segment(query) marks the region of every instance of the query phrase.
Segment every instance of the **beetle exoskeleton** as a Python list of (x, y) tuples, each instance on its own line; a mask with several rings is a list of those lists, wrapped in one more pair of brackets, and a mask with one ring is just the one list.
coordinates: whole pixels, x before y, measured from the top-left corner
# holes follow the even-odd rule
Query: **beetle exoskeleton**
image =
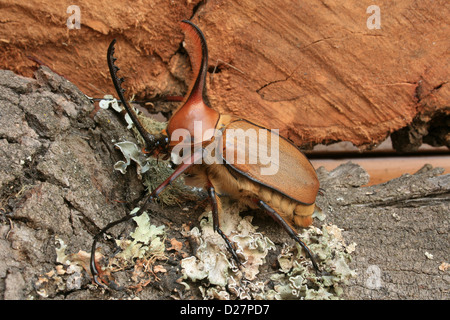
[[(109, 47), (107, 58), (111, 76), (119, 98), (145, 141), (147, 152), (154, 154), (169, 154), (176, 149), (184, 150), (182, 159), (172, 175), (158, 187), (145, 197), (139, 210), (121, 219), (109, 224), (95, 236), (91, 252), (91, 271), (97, 284), (103, 285), (94, 259), (96, 242), (108, 229), (122, 222), (137, 216), (148, 210), (151, 200), (157, 198), (169, 183), (184, 173), (188, 174), (196, 183), (207, 191), (211, 202), (214, 230), (222, 236), (233, 259), (240, 265), (239, 258), (232, 243), (220, 228), (219, 217), (221, 210), (221, 202), (218, 194), (225, 194), (246, 204), (252, 208), (261, 208), (283, 227), (294, 240), (301, 245), (311, 260), (315, 270), (319, 268), (310, 250), (297, 236), (294, 226), (307, 227), (312, 224), (312, 217), (319, 188), (319, 181), (312, 165), (299, 149), (288, 140), (279, 136), (276, 130), (270, 130), (248, 120), (235, 116), (221, 114), (210, 106), (205, 98), (206, 94), (206, 79), (208, 64), (208, 55), (206, 41), (200, 29), (190, 21), (183, 20), (180, 27), (185, 31), (186, 39), (191, 45), (188, 49), (194, 78), (182, 103), (174, 112), (168, 123), (167, 128), (158, 135), (152, 135), (147, 132), (124, 97), (122, 85), (124, 79), (117, 76), (118, 68), (115, 64), (114, 51), (115, 39)], [(277, 154), (276, 160), (267, 157), (269, 149)], [(250, 132), (249, 139), (240, 139), (238, 134)]]

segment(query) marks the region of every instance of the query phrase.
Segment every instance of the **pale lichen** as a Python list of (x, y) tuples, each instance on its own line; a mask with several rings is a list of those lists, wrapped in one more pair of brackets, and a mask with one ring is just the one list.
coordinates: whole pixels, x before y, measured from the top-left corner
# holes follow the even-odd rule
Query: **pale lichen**
[[(196, 227), (185, 235), (189, 237), (199, 244), (194, 256), (183, 259), (181, 263), (183, 275), (183, 279), (189, 279), (193, 281), (201, 280), (205, 280), (211, 285), (216, 286), (214, 290), (212, 287), (204, 290), (205, 296), (217, 297), (219, 295), (213, 292), (222, 292), (227, 285), (236, 296), (251, 298), (245, 285), (241, 285), (245, 281), (248, 283), (256, 279), (260, 266), (266, 263), (265, 257), (267, 256), (268, 251), (276, 248), (271, 240), (256, 230), (258, 228), (251, 224), (252, 216), (247, 216), (243, 218), (238, 214), (243, 208), (238, 204), (234, 203), (229, 205), (227, 201), (227, 211), (223, 214), (226, 218), (221, 220), (221, 229), (235, 245), (237, 254), (242, 258), (244, 267), (239, 270), (234, 260), (230, 260), (226, 254), (227, 250), (225, 242), (219, 234), (214, 231), (211, 211), (206, 211), (200, 218), (200, 230)], [(219, 296), (227, 296), (223, 294)]]
[(226, 202), (223, 206), (225, 218), (222, 222), (221, 228), (236, 245), (238, 255), (245, 261), (241, 269), (237, 268), (234, 261), (227, 255), (222, 254), (227, 250), (223, 239), (213, 230), (211, 212), (207, 211), (201, 216), (200, 229), (194, 227), (188, 235), (200, 244), (194, 256), (183, 259), (181, 264), (183, 275), (183, 280), (202, 281), (206, 286), (200, 285), (201, 291), (204, 298), (222, 299), (337, 299), (342, 296), (343, 291), (342, 286), (357, 273), (347, 265), (351, 260), (350, 254), (354, 252), (356, 244), (345, 244), (341, 229), (331, 224), (325, 224), (321, 228), (311, 227), (302, 231), (299, 236), (310, 248), (317, 255), (322, 274), (317, 274), (299, 245), (294, 243), (284, 245), (277, 259), (279, 269), (270, 276), (260, 274), (260, 267), (267, 262), (266, 258), (269, 250), (274, 250), (275, 246), (269, 238), (257, 231), (257, 227), (253, 226), (251, 216), (240, 217), (239, 212), (243, 208), (236, 204)]
[[(123, 250), (114, 257), (109, 264), (122, 267), (125, 265), (133, 263), (134, 259), (144, 259), (148, 260), (165, 259), (165, 247), (164, 242), (165, 238), (164, 225), (158, 226), (150, 224), (150, 220), (146, 212), (137, 217), (133, 218), (137, 225), (136, 229), (130, 235), (130, 239), (116, 240), (116, 244)], [(135, 208), (131, 213), (135, 212), (140, 208)]]
[(126, 162), (120, 160), (114, 164), (114, 169), (119, 171), (125, 175), (127, 167), (131, 164), (131, 159), (138, 165), (137, 169), (138, 173), (142, 174), (146, 172), (150, 168), (150, 164), (148, 163), (147, 159), (139, 149), (135, 143), (127, 141), (115, 143), (115, 147), (119, 149), (122, 153), (125, 158)]

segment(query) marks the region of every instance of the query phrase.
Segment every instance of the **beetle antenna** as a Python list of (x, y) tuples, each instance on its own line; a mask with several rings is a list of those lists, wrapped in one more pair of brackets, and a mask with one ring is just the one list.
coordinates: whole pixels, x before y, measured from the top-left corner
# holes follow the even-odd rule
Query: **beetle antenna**
[(124, 81), (124, 78), (119, 78), (116, 73), (121, 69), (115, 65), (115, 61), (118, 59), (114, 57), (116, 39), (113, 39), (108, 48), (107, 55), (107, 59), (108, 65), (113, 83), (117, 93), (125, 109), (129, 115), (132, 121), (143, 138), (148, 148), (154, 145), (154, 139), (153, 135), (149, 134), (142, 125), (133, 109), (130, 106), (125, 99), (124, 96), (125, 89), (123, 89), (121, 85)]

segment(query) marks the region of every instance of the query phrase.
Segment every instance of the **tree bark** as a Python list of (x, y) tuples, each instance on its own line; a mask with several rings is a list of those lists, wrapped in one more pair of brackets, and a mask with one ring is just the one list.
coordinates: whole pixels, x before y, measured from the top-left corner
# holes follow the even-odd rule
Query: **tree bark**
[[(186, 230), (200, 224), (199, 217), (203, 210), (200, 202), (179, 198), (181, 207), (155, 204), (151, 207), (151, 224), (166, 226), (166, 253), (168, 258), (157, 262), (160, 272), (138, 291), (115, 292), (103, 291), (93, 284), (87, 269), (66, 265), (61, 262), (66, 256), (75, 257), (86, 265), (84, 252), (89, 252), (93, 235), (108, 223), (123, 216), (132, 210), (145, 191), (136, 171), (131, 166), (124, 175), (112, 169), (114, 164), (124, 158), (113, 146), (116, 141), (136, 141), (120, 115), (109, 110), (101, 109), (95, 113), (94, 105), (71, 83), (44, 67), (38, 70), (35, 79), (21, 77), (9, 71), (0, 71), (0, 104), (2, 112), (0, 119), (0, 294), (4, 299), (118, 299), (138, 297), (142, 299), (201, 299), (200, 286), (208, 284), (201, 281), (191, 282), (189, 291), (181, 282), (181, 260), (195, 251), (195, 244), (186, 235)], [(344, 289), (343, 297), (349, 299), (449, 299), (449, 248), (450, 177), (437, 168), (433, 169), (426, 167), (416, 174), (403, 176), (383, 184), (365, 187), (369, 177), (361, 167), (349, 163), (330, 172), (318, 167), (319, 180), (326, 193), (317, 200), (326, 215), (325, 222), (315, 221), (314, 224), (331, 223), (342, 229), (345, 243), (357, 243), (350, 268), (356, 269), (356, 276)], [(275, 251), (267, 256), (258, 280), (270, 282), (270, 276), (279, 269), (276, 258), (284, 244), (293, 242), (271, 219), (265, 219), (260, 211), (252, 213), (259, 231), (277, 244)], [(129, 236), (132, 223), (111, 230), (111, 235), (116, 239)], [(106, 242), (101, 251), (108, 255)]]

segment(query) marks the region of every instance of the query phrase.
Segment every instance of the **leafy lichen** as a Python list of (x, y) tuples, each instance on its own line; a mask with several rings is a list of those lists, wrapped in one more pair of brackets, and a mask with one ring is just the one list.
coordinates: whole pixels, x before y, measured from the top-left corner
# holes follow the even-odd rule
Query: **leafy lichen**
[(245, 260), (243, 268), (239, 269), (229, 257), (223, 254), (226, 250), (225, 244), (222, 238), (213, 231), (211, 212), (205, 212), (200, 223), (200, 229), (196, 228), (192, 229), (189, 236), (194, 237), (200, 245), (195, 255), (184, 259), (181, 264), (183, 275), (183, 280), (202, 281), (206, 286), (199, 285), (204, 298), (245, 299), (339, 299), (343, 293), (342, 286), (357, 273), (348, 266), (351, 259), (351, 254), (354, 250), (355, 244), (346, 245), (343, 238), (341, 229), (334, 225), (326, 224), (320, 228), (311, 227), (302, 231), (299, 236), (319, 258), (319, 265), (324, 274), (318, 275), (298, 244), (285, 245), (277, 259), (279, 269), (267, 279), (267, 275), (260, 275), (260, 267), (264, 264), (269, 250), (275, 249), (273, 242), (267, 237), (256, 231), (257, 227), (251, 225), (251, 216), (239, 217), (240, 206), (226, 202), (223, 206), (227, 217), (222, 223), (222, 229), (237, 246), (237, 253)]
[[(277, 258), (280, 265), (280, 273), (271, 279), (275, 282), (274, 291), (269, 292), (269, 296), (275, 299), (335, 299), (340, 297), (343, 293), (342, 286), (346, 284), (348, 280), (355, 276), (356, 272), (350, 268), (348, 264), (352, 260), (350, 255), (354, 250), (355, 244), (346, 245), (343, 239), (341, 230), (334, 225), (328, 224), (321, 227), (322, 228), (313, 227), (303, 230), (300, 236), (310, 248), (319, 257), (322, 274), (317, 274), (311, 267), (306, 264), (305, 259), (301, 252), (288, 245)], [(293, 254), (295, 250), (298, 254)]]
[[(150, 260), (161, 259), (165, 257), (164, 251), (165, 251), (164, 239), (165, 239), (164, 225), (158, 226), (150, 224), (150, 220), (146, 212), (137, 217), (133, 218), (137, 225), (136, 229), (130, 235), (131, 239), (121, 240), (116, 240), (117, 245), (123, 250), (115, 256), (115, 264), (122, 264), (126, 262), (130, 262), (137, 258)], [(120, 260), (125, 262), (117, 262)], [(139, 209), (137, 207), (134, 211)]]

